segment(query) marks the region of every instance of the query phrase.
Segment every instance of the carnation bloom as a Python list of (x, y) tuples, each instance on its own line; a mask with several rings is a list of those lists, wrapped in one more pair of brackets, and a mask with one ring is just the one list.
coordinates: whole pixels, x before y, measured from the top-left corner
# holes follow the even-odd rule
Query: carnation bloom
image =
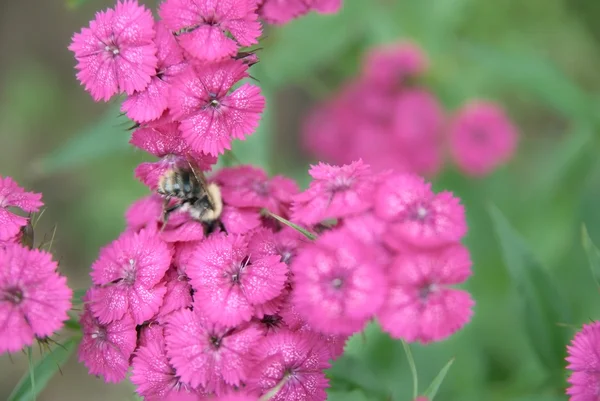
[(489, 173), (501, 164), (509, 160), (515, 151), (517, 140), (517, 131), (500, 106), (489, 102), (481, 101), (471, 101), (458, 111), (451, 126), (449, 136), (451, 152), (455, 162), (465, 173), (475, 176), (481, 176)]
[(257, 328), (251, 326), (239, 327), (227, 327), (213, 324), (199, 312), (203, 309), (202, 303), (196, 302), (193, 311), (187, 309), (178, 311), (172, 314), (168, 321), (165, 331), (166, 335), (167, 353), (181, 380), (194, 388), (201, 386), (207, 391), (222, 394), (229, 385), (238, 385), (246, 379), (246, 371), (245, 367), (247, 355), (254, 346), (262, 334)]
[(403, 151), (408, 162), (413, 170), (421, 174), (432, 175), (440, 170), (442, 163), (442, 141), (441, 134), (444, 117), (442, 109), (436, 97), (429, 91), (421, 89), (409, 89), (400, 94), (395, 103), (392, 124), (393, 139)]
[(222, 195), (229, 205), (240, 207), (246, 207), (265, 208), (277, 214), (285, 214), (292, 200), (292, 196), (298, 192), (298, 185), (292, 180), (282, 176), (276, 176), (270, 179), (264, 171), (258, 168), (251, 166), (237, 166), (239, 167), (226, 168), (222, 169), (215, 175), (213, 179), (220, 187)]
[(359, 160), (348, 165), (340, 166), (333, 166), (323, 163), (310, 167), (309, 174), (314, 178), (307, 190), (293, 197), (292, 214), (292, 220), (305, 224), (313, 225), (329, 218), (338, 218), (365, 211), (373, 205), (373, 201), (375, 185), (375, 178), (371, 172), (369, 166)]
[(451, 288), (450, 286), (464, 282), (471, 274), (471, 262), (468, 250), (461, 245), (456, 244), (437, 250), (422, 252), (406, 252), (401, 254), (392, 262), (388, 272), (389, 286), (388, 296), (377, 316), (382, 328), (395, 338), (401, 338), (407, 341), (418, 341), (425, 343), (444, 339), (463, 327), (471, 318), (474, 302), (469, 294), (465, 291)]
[(597, 321), (590, 324), (584, 324), (582, 330), (576, 333), (570, 345), (567, 346), (568, 356), (566, 359), (568, 363), (567, 369), (573, 371), (568, 380), (570, 386), (566, 392), (570, 397), (570, 401), (592, 401), (597, 400), (600, 393), (600, 376), (598, 373), (600, 370), (600, 322)]
[(216, 157), (191, 151), (188, 144), (184, 141), (179, 130), (179, 123), (170, 120), (167, 116), (161, 119), (143, 126), (134, 131), (131, 138), (130, 143), (135, 146), (157, 157), (162, 158), (157, 162), (146, 162), (142, 163), (136, 168), (135, 173), (136, 177), (153, 191), (157, 189), (158, 184), (160, 177), (164, 175), (167, 170), (178, 168), (189, 168), (189, 163), (193, 163), (195, 168), (205, 171), (210, 170), (212, 165), (216, 163)]
[(269, 400), (274, 401), (300, 400), (311, 401), (324, 401), (326, 397), (325, 389), (328, 385), (324, 370), (330, 367), (328, 360), (329, 354), (317, 337), (309, 333), (299, 333), (282, 330), (282, 331), (266, 336), (254, 348), (254, 357), (258, 362), (251, 368), (247, 382), (248, 389), (264, 395), (283, 381), (283, 387)]
[(8, 244), (0, 248), (0, 353), (17, 351), (24, 347), (32, 344), (34, 337), (42, 338), (49, 336), (63, 326), (63, 322), (68, 319), (67, 311), (71, 308), (72, 291), (68, 288), (65, 277), (61, 276), (56, 272), (57, 264), (49, 253), (42, 251), (29, 249), (17, 244)]
[(366, 323), (380, 307), (385, 298), (387, 286), (381, 259), (373, 248), (352, 238), (350, 234), (344, 230), (335, 230), (322, 235), (313, 243), (300, 249), (291, 267), (294, 277), (293, 301), (299, 313), (313, 329), (329, 334), (351, 334), (361, 330)]
[(169, 362), (167, 355), (163, 331), (159, 326), (157, 335), (148, 336), (146, 341), (138, 347), (132, 360), (132, 372), (131, 381), (137, 388), (137, 393), (149, 401), (172, 400), (190, 400), (188, 401), (198, 400), (198, 396), (197, 392), (191, 389), (185, 383), (181, 382), (174, 367)]
[[(86, 304), (80, 322), (83, 334), (79, 349), (79, 359), (88, 369), (90, 374), (103, 376), (106, 382), (119, 382), (125, 378), (129, 365), (129, 359), (136, 347), (136, 340), (137, 336), (135, 323), (129, 314), (125, 314), (122, 319), (113, 321), (108, 324), (102, 324), (94, 317), (88, 304)], [(85, 301), (90, 300), (86, 297)], [(88, 293), (88, 297), (92, 294)]]
[(252, 235), (249, 242), (249, 252), (256, 257), (265, 256), (276, 255), (280, 256), (280, 261), (289, 265), (295, 256), (299, 245), (306, 239), (301, 233), (294, 229), (286, 227), (274, 234), (270, 229), (260, 229), (255, 231)]
[(257, 40), (261, 33), (261, 26), (256, 14), (257, 0), (166, 0), (160, 7), (159, 14), (169, 28), (177, 34), (180, 45), (195, 58), (202, 61), (218, 61), (236, 54), (239, 46), (248, 46), (258, 43)]
[(465, 235), (467, 228), (464, 209), (459, 200), (447, 191), (435, 195), (431, 189), (431, 185), (415, 174), (392, 174), (384, 179), (377, 191), (375, 205), (376, 215), (386, 221), (388, 225), (384, 239), (386, 243), (396, 249), (400, 249), (407, 243), (415, 247), (430, 248), (457, 242)]
[(242, 139), (255, 130), (265, 105), (265, 101), (257, 86), (245, 83), (232, 92), (228, 93), (234, 84), (247, 76), (247, 66), (241, 61), (228, 60), (223, 62), (197, 66), (188, 69), (175, 80), (170, 93), (169, 104), (173, 117), (181, 121), (180, 128), (183, 136), (193, 151), (207, 153), (213, 155), (218, 155), (231, 148), (232, 138)]
[(26, 192), (23, 188), (19, 187), (15, 181), (10, 177), (4, 177), (0, 176), (0, 242), (14, 239), (19, 233), (21, 228), (27, 225), (28, 219), (24, 217), (15, 214), (7, 209), (11, 207), (16, 207), (26, 212), (37, 212), (43, 204), (41, 200), (42, 195), (36, 193)]
[(172, 253), (171, 249), (158, 236), (158, 232), (147, 229), (139, 232), (125, 232), (115, 241), (101, 250), (99, 258), (92, 266), (91, 276), (95, 285), (99, 286), (90, 301), (92, 310), (102, 323), (108, 323), (120, 319), (129, 312), (132, 316), (136, 324), (140, 324), (153, 316), (159, 309), (166, 291), (166, 286), (160, 282), (170, 265)]
[(183, 54), (173, 35), (166, 27), (162, 21), (154, 23), (156, 32), (155, 42), (157, 46), (157, 57), (158, 61), (156, 69), (156, 74), (152, 77), (150, 82), (144, 90), (138, 91), (129, 96), (123, 103), (121, 110), (126, 113), (129, 118), (138, 122), (145, 122), (158, 119), (168, 107), (168, 92), (170, 85), (171, 79), (187, 67)]
[(192, 288), (189, 283), (189, 279), (183, 272), (173, 266), (167, 272), (164, 278), (166, 285), (166, 292), (157, 315), (157, 320), (162, 322), (173, 312), (184, 308), (191, 307), (193, 301), (192, 296)]
[(259, 305), (271, 300), (279, 295), (283, 289), (287, 276), (287, 266), (281, 262), (279, 256), (259, 256), (249, 255), (247, 239), (243, 236), (223, 235), (213, 235), (199, 245), (189, 263), (187, 273), (195, 290), (194, 299), (202, 306), (204, 314), (213, 322), (228, 326), (234, 326), (244, 321), (249, 321), (252, 317), (255, 305)]
[(428, 60), (422, 49), (418, 45), (407, 42), (399, 42), (376, 47), (369, 51), (365, 58), (363, 69), (363, 78), (372, 84), (384, 86), (390, 88), (398, 88), (406, 77), (421, 74), (428, 68)]
[(157, 60), (156, 55), (156, 46), (153, 40), (155, 35), (153, 18), (149, 10), (132, 0), (125, 0), (120, 2), (112, 9), (97, 13), (95, 20), (91, 21), (89, 28), (83, 28), (80, 33), (76, 33), (69, 48), (73, 52), (78, 63), (76, 67), (79, 71), (76, 76), (96, 101), (102, 100), (107, 101), (116, 93), (124, 92), (130, 95), (137, 91), (143, 91), (156, 73)]

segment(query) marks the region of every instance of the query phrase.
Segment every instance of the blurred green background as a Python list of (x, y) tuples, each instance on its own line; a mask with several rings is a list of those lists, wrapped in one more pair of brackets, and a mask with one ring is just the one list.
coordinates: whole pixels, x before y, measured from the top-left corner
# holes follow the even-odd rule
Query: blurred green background
[[(425, 80), (450, 111), (472, 97), (487, 97), (503, 104), (522, 133), (517, 156), (510, 164), (484, 179), (473, 180), (447, 168), (434, 182), (435, 188), (456, 191), (466, 206), (470, 229), (466, 242), (473, 254), (474, 274), (466, 286), (477, 301), (473, 321), (450, 340), (425, 347), (413, 346), (422, 392), (449, 359), (456, 358), (435, 400), (479, 401), (484, 400), (544, 401), (565, 400), (564, 347), (578, 326), (600, 316), (600, 294), (590, 272), (581, 239), (581, 225), (585, 223), (595, 244), (600, 244), (600, 173), (599, 152), (600, 98), (600, 2), (592, 0), (347, 0), (341, 13), (334, 16), (309, 15), (281, 28), (269, 28), (259, 54), (261, 62), (252, 69), (269, 102), (259, 130), (250, 140), (233, 146), (239, 160), (260, 165), (272, 173), (287, 173), (306, 185), (309, 159), (299, 148), (299, 125), (312, 105), (330, 94), (358, 70), (362, 55), (370, 46), (409, 37), (424, 47), (431, 59), (431, 69)], [(100, 247), (113, 240), (124, 227), (123, 214), (129, 203), (148, 192), (133, 177), (132, 170), (145, 156), (128, 146), (127, 120), (117, 119), (119, 101), (96, 105), (75, 79), (74, 60), (67, 48), (73, 33), (89, 23), (95, 11), (115, 4), (105, 0), (1, 1), (0, 7), (0, 174), (12, 176), (27, 189), (43, 192), (47, 209), (37, 228), (38, 240), (58, 225), (54, 251), (73, 288), (87, 288), (89, 268)], [(402, 346), (370, 326), (363, 336), (357, 336), (349, 343), (347, 355), (335, 364), (330, 376), (338, 391), (331, 392), (331, 400), (410, 400), (413, 382)], [(74, 356), (37, 399), (42, 400), (134, 400), (133, 389), (129, 384), (108, 385), (89, 375)], [(0, 356), (0, 399), (5, 399), (27, 368), (25, 355)]]

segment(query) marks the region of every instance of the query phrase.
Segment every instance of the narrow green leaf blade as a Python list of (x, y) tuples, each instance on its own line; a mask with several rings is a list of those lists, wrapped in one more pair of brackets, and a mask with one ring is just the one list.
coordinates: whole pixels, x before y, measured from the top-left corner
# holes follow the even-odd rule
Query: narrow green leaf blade
[(454, 362), (455, 358), (452, 358), (441, 370), (424, 393), (423, 395), (427, 397), (429, 401), (433, 401), (433, 400), (437, 393), (439, 389), (449, 370)]
[(73, 137), (46, 156), (35, 163), (35, 172), (39, 174), (50, 174), (70, 168), (79, 167), (92, 161), (126, 151), (130, 148), (129, 142), (130, 134), (127, 129), (132, 123), (124, 116), (120, 115), (119, 104), (110, 107), (103, 117), (97, 122)]
[(568, 340), (564, 328), (558, 326), (562, 323), (571, 323), (571, 314), (567, 305), (555, 284), (544, 268), (539, 264), (522, 239), (495, 205), (490, 205), (489, 213), (501, 247), (504, 261), (519, 296), (520, 311), (524, 326), (531, 344), (541, 362), (552, 372), (562, 371), (565, 350), (564, 346)]
[[(43, 355), (42, 359), (37, 362), (32, 370), (23, 376), (8, 398), (8, 401), (27, 401), (34, 400), (46, 386), (50, 380), (67, 361), (76, 348), (80, 340), (79, 336), (68, 339), (62, 346), (56, 346), (48, 353)], [(33, 388), (31, 378), (33, 374), (35, 381), (35, 388)]]
[(582, 243), (588, 259), (592, 275), (599, 288), (600, 286), (600, 252), (591, 239), (585, 225), (582, 225)]

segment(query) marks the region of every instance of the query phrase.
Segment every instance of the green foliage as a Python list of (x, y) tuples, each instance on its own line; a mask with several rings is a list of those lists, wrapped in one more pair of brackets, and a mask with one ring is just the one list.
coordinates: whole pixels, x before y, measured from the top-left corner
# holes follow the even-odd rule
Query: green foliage
[(591, 239), (584, 224), (582, 227), (582, 241), (583, 247), (588, 259), (591, 273), (597, 285), (600, 289), (600, 252)]
[(427, 397), (429, 401), (433, 401), (434, 398), (437, 394), (440, 387), (452, 365), (454, 363), (454, 359), (451, 359), (440, 371), (438, 375), (434, 379), (423, 395)]
[(489, 211), (503, 254), (505, 264), (515, 286), (519, 300), (522, 321), (531, 344), (541, 361), (551, 373), (560, 372), (564, 364), (565, 351), (563, 347), (568, 340), (565, 331), (559, 324), (569, 324), (572, 320), (571, 314), (556, 285), (547, 272), (536, 260), (519, 235), (496, 207), (491, 204)]
[[(78, 336), (66, 340), (64, 344), (55, 345), (51, 351), (42, 355), (42, 357), (37, 363), (33, 364), (32, 358), (29, 358), (30, 369), (28, 373), (22, 377), (22, 378), (9, 396), (7, 401), (27, 401), (34, 400), (45, 387), (51, 379), (60, 369), (64, 365), (75, 350), (81, 338)], [(31, 355), (31, 347), (28, 354)]]

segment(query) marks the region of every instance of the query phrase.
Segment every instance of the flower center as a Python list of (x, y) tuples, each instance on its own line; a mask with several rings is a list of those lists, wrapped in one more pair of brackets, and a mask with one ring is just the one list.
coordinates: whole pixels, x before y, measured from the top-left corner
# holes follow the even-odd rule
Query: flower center
[(111, 53), (114, 57), (115, 56), (119, 55), (120, 51), (118, 47), (114, 44), (106, 44), (104, 49), (107, 53)]
[(15, 305), (18, 305), (23, 301), (24, 297), (23, 291), (20, 288), (16, 287), (11, 287), (9, 288), (4, 290), (0, 299), (11, 303)]
[(419, 203), (420, 204), (415, 204), (409, 211), (408, 216), (410, 220), (424, 222), (430, 216), (430, 212), (426, 206), (426, 205)]
[(221, 345), (222, 341), (222, 338), (218, 336), (212, 335), (209, 340), (214, 349), (219, 349)]
[(264, 316), (261, 320), (262, 323), (270, 329), (271, 328), (276, 328), (280, 326), (282, 319), (282, 317), (278, 315), (264, 315)]
[(331, 282), (332, 287), (337, 290), (338, 290), (343, 286), (344, 282), (342, 278), (336, 277)]
[(231, 280), (232, 284), (239, 284), (241, 280), (242, 273), (243, 273), (246, 266), (250, 265), (250, 256), (245, 256), (239, 264), (240, 265), (234, 266), (233, 271), (231, 275)]
[(422, 302), (426, 302), (431, 294), (437, 290), (437, 286), (434, 284), (427, 284), (425, 285), (419, 289), (419, 297)]
[(252, 184), (252, 188), (254, 192), (263, 197), (267, 197), (269, 194), (269, 190), (268, 183), (265, 181), (256, 181)]
[(136, 269), (135, 262), (133, 259), (129, 259), (129, 264), (125, 266), (124, 271), (123, 283), (127, 285), (131, 285), (135, 282), (136, 274)]
[(332, 192), (336, 192), (348, 190), (352, 185), (354, 180), (350, 177), (340, 176), (341, 177), (336, 177), (334, 180), (330, 182), (330, 191)]
[(101, 341), (105, 340), (107, 336), (106, 329), (104, 326), (98, 326), (95, 331), (91, 333), (91, 338), (95, 340)]

